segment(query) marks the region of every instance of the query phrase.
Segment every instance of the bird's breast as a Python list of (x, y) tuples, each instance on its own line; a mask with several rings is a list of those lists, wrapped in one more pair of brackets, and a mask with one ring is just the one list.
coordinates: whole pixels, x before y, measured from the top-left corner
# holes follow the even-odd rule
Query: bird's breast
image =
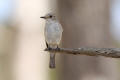
[(45, 38), (48, 43), (59, 43), (61, 39), (62, 33), (61, 28), (59, 27), (62, 27), (55, 23), (48, 23), (50, 24), (46, 24), (45, 29)]

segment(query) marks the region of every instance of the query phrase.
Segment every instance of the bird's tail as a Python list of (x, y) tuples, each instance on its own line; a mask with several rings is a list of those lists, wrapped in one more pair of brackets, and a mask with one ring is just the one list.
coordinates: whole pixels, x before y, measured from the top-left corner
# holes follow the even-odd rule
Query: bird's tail
[(52, 68), (50, 69), (55, 68), (55, 53), (50, 53), (50, 58), (49, 67)]

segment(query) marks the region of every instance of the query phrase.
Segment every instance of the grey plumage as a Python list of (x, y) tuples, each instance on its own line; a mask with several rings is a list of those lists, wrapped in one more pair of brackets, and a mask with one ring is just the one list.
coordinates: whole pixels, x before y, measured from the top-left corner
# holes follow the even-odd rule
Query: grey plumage
[[(55, 16), (52, 14), (50, 13), (48, 14), (43, 17), (40, 17), (46, 19), (46, 23), (44, 33), (46, 42), (49, 48), (57, 48), (60, 43), (62, 36), (62, 34), (63, 30), (61, 25), (57, 20)], [(50, 53), (50, 60), (49, 67), (51, 68), (55, 68), (55, 53)]]

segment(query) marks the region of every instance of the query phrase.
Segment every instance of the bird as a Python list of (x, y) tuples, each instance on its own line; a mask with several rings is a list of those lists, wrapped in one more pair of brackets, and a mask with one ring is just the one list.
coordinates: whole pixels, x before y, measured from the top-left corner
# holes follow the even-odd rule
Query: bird
[[(48, 49), (52, 49), (50, 48), (55, 49), (59, 49), (59, 45), (61, 41), (63, 29), (61, 24), (59, 22), (54, 14), (55, 13), (49, 13), (45, 15), (46, 16), (39, 17), (45, 19), (46, 23), (45, 24), (44, 33), (46, 45)], [(55, 64), (55, 54), (57, 53), (53, 52), (51, 54), (50, 52), (50, 57), (49, 68), (54, 69), (56, 67)]]

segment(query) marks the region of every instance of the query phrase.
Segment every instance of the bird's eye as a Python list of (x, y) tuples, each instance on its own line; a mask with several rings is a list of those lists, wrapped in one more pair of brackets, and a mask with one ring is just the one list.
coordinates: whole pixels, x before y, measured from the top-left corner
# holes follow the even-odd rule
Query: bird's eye
[(51, 18), (52, 18), (52, 15), (48, 16)]

